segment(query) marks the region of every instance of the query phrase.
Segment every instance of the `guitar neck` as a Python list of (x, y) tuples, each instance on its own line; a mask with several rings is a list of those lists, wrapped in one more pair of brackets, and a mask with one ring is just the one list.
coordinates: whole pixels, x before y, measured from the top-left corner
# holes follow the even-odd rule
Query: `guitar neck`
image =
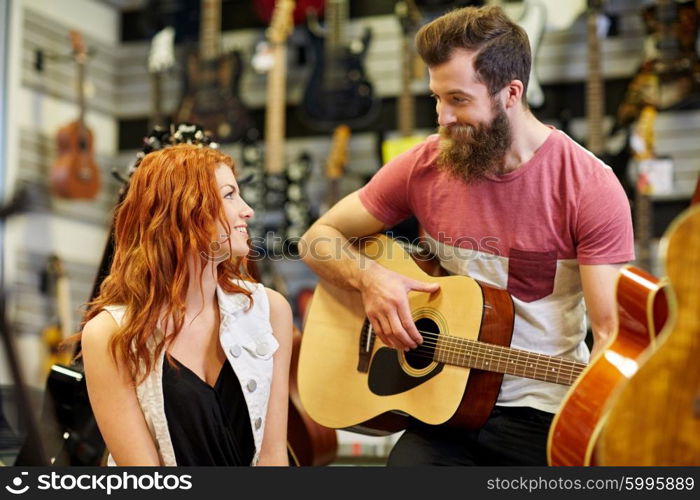
[(415, 117), (414, 110), (415, 106), (414, 97), (411, 91), (411, 84), (413, 72), (413, 54), (411, 36), (405, 35), (402, 40), (402, 68), (401, 93), (399, 97), (398, 120), (399, 132), (402, 137), (408, 137), (413, 134), (415, 126)]
[(268, 76), (267, 89), (267, 100), (265, 130), (265, 172), (272, 174), (278, 174), (284, 172), (285, 105), (286, 61), (287, 47), (283, 42), (272, 46), (274, 62)]
[(601, 76), (600, 42), (598, 34), (598, 19), (599, 13), (597, 9), (591, 8), (587, 15), (587, 47), (588, 77), (586, 84), (586, 108), (588, 139), (587, 148), (595, 155), (603, 154), (604, 144), (602, 128), (604, 109), (602, 75)]
[(347, 42), (346, 26), (349, 15), (349, 8), (347, 0), (328, 0), (326, 7), (326, 20), (327, 32), (325, 49), (326, 59), (331, 61), (336, 57), (338, 49), (343, 46)]
[(163, 120), (161, 105), (162, 87), (162, 72), (151, 72), (152, 98), (152, 111), (151, 124), (150, 128), (152, 129), (157, 125), (162, 125)]
[(77, 62), (77, 98), (78, 102), (79, 114), (78, 120), (82, 127), (84, 127), (86, 106), (85, 97), (84, 85), (85, 79), (85, 62), (81, 60)]
[(435, 361), (453, 365), (506, 374), (564, 385), (571, 385), (587, 365), (583, 363), (558, 357), (554, 357), (527, 351), (451, 336), (440, 335), (438, 339), (434, 357)]
[(210, 60), (215, 59), (219, 56), (220, 52), (221, 22), (221, 0), (202, 0), (202, 6), (200, 28), (200, 35), (199, 54), (201, 60)]

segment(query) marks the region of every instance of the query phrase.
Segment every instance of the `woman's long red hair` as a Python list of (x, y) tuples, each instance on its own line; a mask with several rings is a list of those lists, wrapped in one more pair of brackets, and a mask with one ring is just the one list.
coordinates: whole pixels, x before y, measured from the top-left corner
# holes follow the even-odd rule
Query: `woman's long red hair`
[[(215, 169), (223, 164), (235, 171), (233, 159), (212, 148), (183, 144), (156, 151), (145, 156), (131, 177), (127, 196), (116, 208), (114, 230), (115, 253), (109, 274), (101, 285), (99, 295), (89, 303), (84, 322), (94, 317), (107, 305), (126, 305), (125, 320), (109, 342), (110, 352), (115, 360), (122, 359), (136, 383), (140, 383), (154, 368), (155, 360), (183, 327), (186, 295), (191, 279), (199, 280), (202, 276), (189, 276), (188, 259), (209, 253), (219, 226), (231, 231), (225, 217), (215, 175)], [(251, 293), (231, 281), (235, 278), (250, 279), (245, 270), (245, 258), (231, 257), (217, 264), (218, 283), (225, 292), (246, 294), (252, 303)], [(174, 333), (166, 338), (154, 335), (159, 326)]]

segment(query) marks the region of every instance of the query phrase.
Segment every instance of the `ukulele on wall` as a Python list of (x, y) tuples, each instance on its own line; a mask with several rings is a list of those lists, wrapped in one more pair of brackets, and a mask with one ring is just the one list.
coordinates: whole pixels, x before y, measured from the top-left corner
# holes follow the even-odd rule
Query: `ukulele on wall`
[(84, 87), (85, 79), (85, 67), (87, 56), (87, 51), (80, 32), (71, 30), (70, 35), (74, 57), (77, 68), (77, 90), (79, 113), (78, 119), (60, 128), (57, 134), (57, 142), (58, 156), (50, 171), (50, 181), (53, 194), (60, 197), (70, 199), (94, 199), (98, 194), (100, 187), (100, 178), (99, 171), (94, 159), (92, 131), (86, 126), (85, 119), (86, 108)]
[(241, 53), (236, 50), (221, 54), (221, 0), (202, 0), (199, 49), (198, 54), (191, 53), (187, 58), (184, 96), (175, 115), (175, 122), (197, 123), (211, 134), (217, 142), (235, 142), (244, 138), (252, 126), (250, 117), (239, 96), (239, 89), (243, 63)]

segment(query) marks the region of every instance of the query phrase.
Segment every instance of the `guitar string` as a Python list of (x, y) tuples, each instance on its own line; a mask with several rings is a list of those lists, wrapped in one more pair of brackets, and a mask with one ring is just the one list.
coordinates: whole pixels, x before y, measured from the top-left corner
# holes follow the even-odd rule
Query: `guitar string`
[(490, 349), (494, 350), (502, 360), (501, 354), (507, 354), (511, 353), (516, 356), (524, 355), (527, 360), (531, 361), (531, 357), (539, 360), (548, 362), (555, 361), (585, 368), (586, 364), (576, 361), (563, 358), (550, 356), (545, 354), (531, 352), (495, 344), (490, 344), (485, 342), (446, 335), (441, 335), (434, 332), (423, 331), (419, 330), (419, 332), (427, 335), (423, 338), (429, 340), (420, 345), (435, 347), (439, 341), (446, 344), (451, 343), (457, 350), (443, 347), (443, 352), (450, 353), (468, 354), (469, 351), (476, 351), (481, 354), (485, 353)]
[[(522, 360), (517, 364), (513, 365), (504, 361), (496, 360), (494, 364), (497, 368), (489, 370), (485, 367), (487, 363), (475, 363), (471, 367), (478, 369), (487, 369), (487, 371), (494, 371), (522, 376), (528, 376), (531, 374), (530, 378), (537, 378), (558, 383), (564, 383), (563, 381), (567, 379), (571, 382), (581, 373), (585, 365), (571, 366), (573, 367), (555, 369), (552, 372), (549, 367), (537, 362), (526, 362), (531, 366), (523, 366)], [(414, 352), (412, 356), (435, 360), (431, 354), (418, 352)], [(450, 364), (448, 358), (447, 363)], [(504, 363), (506, 367), (503, 367)]]
[[(420, 333), (427, 335), (428, 342), (423, 342), (422, 346), (437, 346), (438, 340), (445, 344), (453, 344), (442, 348), (442, 352), (448, 356), (453, 355), (469, 356), (475, 358), (488, 356), (500, 367), (504, 363), (508, 366), (508, 360), (517, 364), (512, 366), (513, 374), (517, 374), (517, 369), (522, 368), (523, 375), (527, 369), (540, 377), (546, 376), (548, 378), (556, 377), (557, 384), (560, 379), (568, 378), (570, 382), (583, 371), (586, 365), (577, 361), (564, 359), (503, 346), (466, 339), (419, 330)], [(414, 356), (433, 358), (433, 355), (414, 352)], [(487, 355), (489, 348), (499, 355), (499, 359), (495, 360), (492, 353)], [(559, 363), (559, 368), (549, 367), (552, 361)], [(507, 359), (503, 359), (504, 352)], [(516, 361), (512, 360), (515, 354)], [(470, 351), (476, 353), (470, 355)], [(509, 373), (506, 368), (505, 373)]]

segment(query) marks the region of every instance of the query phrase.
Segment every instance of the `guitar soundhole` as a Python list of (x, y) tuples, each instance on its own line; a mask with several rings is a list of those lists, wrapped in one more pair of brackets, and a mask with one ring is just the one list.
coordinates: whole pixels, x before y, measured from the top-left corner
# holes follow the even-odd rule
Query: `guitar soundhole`
[(439, 333), (438, 325), (432, 320), (428, 318), (421, 318), (415, 323), (418, 330), (423, 337), (423, 343), (416, 348), (409, 351), (405, 354), (406, 361), (412, 367), (419, 370), (425, 368), (433, 362), (434, 353)]

